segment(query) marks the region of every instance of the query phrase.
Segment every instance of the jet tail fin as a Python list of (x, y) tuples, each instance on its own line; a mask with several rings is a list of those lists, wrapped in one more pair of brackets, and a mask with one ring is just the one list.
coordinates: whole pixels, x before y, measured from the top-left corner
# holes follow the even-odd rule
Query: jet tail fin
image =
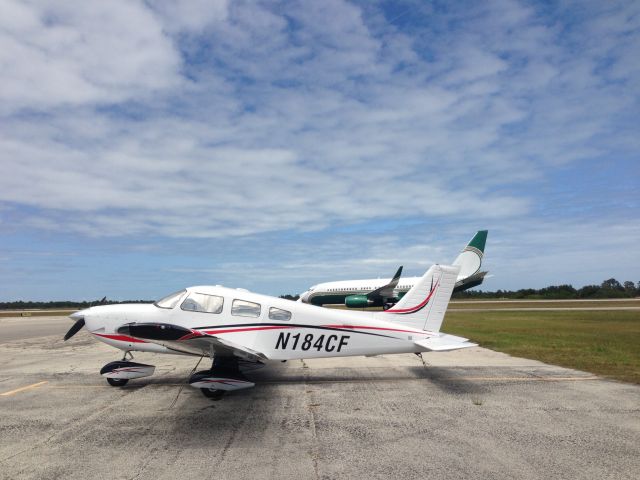
[(435, 332), (439, 331), (457, 278), (460, 267), (454, 266), (433, 265), (421, 278), (402, 298), (393, 308), (377, 314), (386, 320), (412, 327)]
[(488, 234), (488, 230), (482, 230), (477, 232), (467, 245), (454, 261), (452, 265), (460, 267), (459, 278), (462, 281), (478, 273), (481, 267)]

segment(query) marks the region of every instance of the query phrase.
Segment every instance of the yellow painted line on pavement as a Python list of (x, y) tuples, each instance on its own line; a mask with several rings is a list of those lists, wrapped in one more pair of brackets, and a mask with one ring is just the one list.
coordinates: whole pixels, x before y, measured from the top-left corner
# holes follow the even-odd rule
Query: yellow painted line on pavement
[(49, 382), (47, 381), (43, 381), (41, 382), (36, 383), (26, 386), (22, 387), (9, 391), (0, 394), (0, 396), (8, 396), (13, 395), (20, 392), (34, 388), (36, 388)]

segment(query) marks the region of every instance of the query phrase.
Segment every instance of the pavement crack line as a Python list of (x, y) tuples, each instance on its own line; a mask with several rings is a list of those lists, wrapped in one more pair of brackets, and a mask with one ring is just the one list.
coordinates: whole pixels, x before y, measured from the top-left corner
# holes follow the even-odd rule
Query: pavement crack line
[[(147, 456), (145, 461), (139, 467), (137, 472), (126, 480), (134, 480), (138, 478), (146, 471), (148, 467), (157, 457), (158, 453), (160, 449), (158, 447), (154, 447)], [(165, 418), (163, 415), (156, 415), (154, 420), (144, 428), (144, 436), (148, 438), (148, 435), (156, 426), (159, 422)], [(157, 411), (160, 412), (164, 412), (168, 410), (162, 408)], [(180, 385), (179, 395), (182, 390), (183, 385)]]
[[(137, 472), (132, 476), (127, 479), (129, 480), (134, 480), (140, 477), (146, 470), (149, 465), (156, 457), (157, 451), (158, 453), (158, 448), (153, 448), (150, 453), (147, 457), (146, 461), (142, 463)], [(150, 427), (145, 430), (146, 434), (150, 429), (152, 427), (158, 422), (156, 420)]]
[(305, 391), (305, 400), (306, 408), (310, 418), (310, 429), (312, 434), (313, 444), (310, 452), (313, 464), (315, 476), (316, 480), (320, 478), (318, 465), (319, 449), (316, 424), (316, 417), (314, 409), (314, 403), (312, 400), (311, 395), (312, 391), (307, 388), (310, 384), (309, 381), (308, 366), (302, 358), (301, 362), (303, 366)]
[(246, 414), (242, 416), (242, 421), (238, 423), (234, 424), (234, 426), (229, 438), (225, 444), (220, 455), (220, 459), (218, 463), (222, 463), (225, 459), (228, 452), (234, 442), (237, 435), (242, 430), (247, 421), (250, 416)]

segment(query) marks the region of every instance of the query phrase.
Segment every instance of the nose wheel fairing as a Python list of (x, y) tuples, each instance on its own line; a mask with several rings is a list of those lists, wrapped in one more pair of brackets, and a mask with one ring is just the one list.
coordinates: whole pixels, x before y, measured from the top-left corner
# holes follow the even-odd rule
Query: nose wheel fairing
[(153, 375), (156, 366), (127, 361), (120, 361), (108, 362), (100, 371), (100, 374), (108, 379), (127, 380), (145, 377)]

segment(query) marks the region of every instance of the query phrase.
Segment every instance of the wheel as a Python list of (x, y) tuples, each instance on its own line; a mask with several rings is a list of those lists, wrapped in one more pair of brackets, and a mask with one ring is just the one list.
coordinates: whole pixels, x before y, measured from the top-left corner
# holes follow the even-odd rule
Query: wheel
[(224, 390), (219, 390), (204, 388), (202, 388), (201, 391), (204, 396), (213, 400), (219, 400), (224, 396), (225, 392)]
[(129, 379), (128, 379), (127, 379), (107, 378), (107, 382), (112, 386), (116, 387), (120, 387), (125, 385), (128, 383)]

